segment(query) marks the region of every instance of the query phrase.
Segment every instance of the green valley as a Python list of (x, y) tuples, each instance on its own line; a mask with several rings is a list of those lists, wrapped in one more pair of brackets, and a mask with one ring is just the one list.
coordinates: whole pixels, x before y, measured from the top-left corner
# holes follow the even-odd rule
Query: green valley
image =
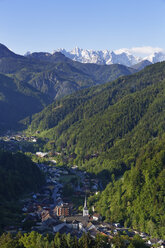
[[(64, 186), (58, 182), (60, 169), (52, 169), (50, 163), (57, 164), (66, 168), (70, 167), (71, 172), (73, 173), (70, 181), (74, 181), (74, 169), (78, 168), (90, 177), (86, 179), (90, 187), (89, 179), (92, 174), (95, 190), (100, 190), (89, 197), (89, 209), (95, 208), (97, 212), (101, 214), (104, 220), (112, 224), (112, 228), (114, 222), (120, 222), (126, 229), (131, 228), (145, 232), (154, 237), (159, 238), (165, 238), (164, 172), (165, 152), (164, 148), (165, 140), (165, 62), (150, 65), (145, 61), (135, 66), (136, 70), (120, 65), (108, 65), (83, 64), (71, 60), (60, 53), (56, 53), (52, 55), (44, 53), (35, 53), (25, 57), (14, 54), (1, 45), (0, 50), (0, 82), (1, 86), (0, 95), (0, 103), (1, 119), (0, 128), (1, 132), (11, 129), (18, 130), (28, 127), (21, 136), (22, 142), (26, 138), (30, 143), (24, 146), (25, 152), (38, 150), (38, 154), (27, 153), (31, 158), (35, 158), (41, 168), (56, 174), (47, 179), (48, 187), (56, 185), (55, 190), (56, 194), (56, 187), (60, 189)], [(8, 197), (13, 200), (24, 192), (37, 189), (44, 181), (42, 174), (37, 168), (33, 167), (33, 163), (21, 154), (8, 154), (2, 151), (1, 185), (1, 191), (3, 202), (4, 221), (2, 219), (2, 228), (7, 218), (4, 204), (8, 203)], [(47, 195), (48, 209), (45, 205), (46, 210), (51, 212), (52, 197), (48, 189)], [(10, 147), (12, 142), (17, 142), (16, 150), (21, 146), (20, 139), (12, 141), (12, 134), (9, 138)], [(74, 193), (71, 182), (69, 187), (65, 184), (66, 197), (69, 188)], [(5, 187), (9, 190), (8, 194), (3, 195)], [(85, 187), (82, 192), (77, 194), (85, 193)], [(41, 156), (51, 157), (47, 159)], [(4, 138), (2, 145), (6, 142)], [(64, 170), (64, 173), (71, 173)]]
[(105, 180), (105, 185), (110, 182), (106, 189), (93, 200), (96, 204), (97, 208), (107, 220), (112, 220), (116, 219), (124, 224), (151, 233), (149, 234), (164, 237), (164, 179), (164, 156), (164, 143), (163, 139), (165, 131), (164, 120), (165, 122), (165, 63), (163, 62), (148, 67), (136, 74), (118, 79), (116, 81), (82, 91), (75, 95), (72, 95), (56, 101), (45, 109), (40, 113), (34, 116), (29, 131), (36, 132), (40, 132), (39, 136), (49, 138), (49, 141), (45, 147), (45, 150), (55, 150), (59, 151), (63, 150), (64, 158), (60, 163), (69, 165), (76, 164), (82, 169), (95, 174)]

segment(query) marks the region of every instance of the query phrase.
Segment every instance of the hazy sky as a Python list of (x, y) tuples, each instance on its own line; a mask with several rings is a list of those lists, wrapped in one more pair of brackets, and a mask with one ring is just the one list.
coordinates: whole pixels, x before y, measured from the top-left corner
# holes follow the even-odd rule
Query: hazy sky
[(17, 53), (23, 54), (28, 51), (46, 51), (51, 52), (58, 48), (65, 48), (69, 50), (77, 46), (83, 48), (100, 50), (104, 49), (113, 50), (121, 48), (130, 48), (146, 46), (155, 47), (159, 47), (165, 49), (165, 0), (0, 0), (0, 43), (4, 44), (12, 50)]

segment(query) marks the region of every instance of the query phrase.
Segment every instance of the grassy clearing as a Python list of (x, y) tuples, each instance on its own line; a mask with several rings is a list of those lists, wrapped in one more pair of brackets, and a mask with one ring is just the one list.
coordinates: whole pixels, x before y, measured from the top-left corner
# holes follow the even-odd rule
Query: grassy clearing
[(64, 184), (70, 183), (74, 180), (77, 180), (79, 178), (77, 176), (73, 175), (64, 175), (60, 177), (60, 182)]

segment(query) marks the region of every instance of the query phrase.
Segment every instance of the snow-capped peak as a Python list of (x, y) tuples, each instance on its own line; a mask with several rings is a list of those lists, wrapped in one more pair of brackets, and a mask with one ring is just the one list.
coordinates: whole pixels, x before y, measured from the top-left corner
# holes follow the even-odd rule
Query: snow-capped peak
[[(160, 48), (148, 47), (135, 47), (128, 49), (129, 48), (124, 48), (112, 51), (113, 50), (95, 50), (83, 49), (76, 46), (75, 48), (69, 51), (65, 50), (67, 49), (62, 48), (55, 50), (50, 54), (49, 55), (53, 54), (57, 52), (61, 52), (63, 54), (67, 57), (73, 60), (78, 61), (82, 63), (91, 63), (107, 65), (112, 64), (122, 64), (130, 67), (145, 60), (147, 60), (151, 62), (151, 63), (155, 63), (163, 61), (165, 61), (165, 52), (164, 50)], [(28, 51), (26, 55), (32, 54)]]
[(32, 54), (30, 53), (32, 52), (28, 51), (24, 54), (24, 56), (28, 56)]
[(131, 66), (138, 63), (142, 61), (142, 59), (138, 57), (134, 56), (128, 51), (124, 50), (126, 49), (121, 49), (116, 51), (104, 50), (94, 50), (82, 49), (78, 47), (76, 47), (70, 51), (66, 51), (65, 49), (60, 49), (56, 50), (59, 51), (65, 55), (66, 56), (76, 61), (78, 61), (83, 63), (87, 63), (106, 64), (122, 64), (127, 66)]
[(156, 52), (152, 54), (151, 55), (146, 57), (145, 59), (151, 62), (151, 63), (155, 63), (165, 61), (165, 53), (161, 52)]

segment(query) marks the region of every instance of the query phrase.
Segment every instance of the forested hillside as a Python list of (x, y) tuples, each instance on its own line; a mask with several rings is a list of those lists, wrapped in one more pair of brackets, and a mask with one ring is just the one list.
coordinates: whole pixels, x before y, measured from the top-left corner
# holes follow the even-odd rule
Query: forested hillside
[(44, 178), (37, 166), (27, 157), (24, 155), (20, 153), (12, 154), (8, 152), (4, 152), (0, 151), (0, 198), (1, 204), (3, 200), (9, 200), (18, 199), (21, 195), (31, 191), (34, 190), (36, 191), (39, 187), (44, 182)]
[[(119, 144), (122, 145), (122, 138), (126, 138), (124, 149), (127, 149), (127, 144), (131, 141), (127, 141), (135, 135), (138, 137), (135, 140), (136, 146), (145, 144), (149, 139), (158, 134), (154, 134), (154, 130), (149, 130), (156, 128), (158, 133), (158, 131), (163, 132), (163, 126), (159, 125), (150, 120), (155, 118), (155, 115), (158, 115), (155, 121), (159, 118), (163, 121), (163, 115), (164, 83), (163, 79), (165, 76), (165, 63), (158, 63), (160, 64), (150, 66), (141, 72), (128, 77), (124, 77), (117, 80), (112, 83), (82, 91), (75, 95), (70, 96), (55, 102), (40, 113), (34, 116), (31, 127), (31, 131), (44, 131), (44, 135), (55, 141), (56, 148), (59, 149), (63, 146), (66, 147), (67, 151), (76, 153), (79, 161), (85, 156), (96, 152), (101, 154), (112, 149), (114, 159), (122, 156), (115, 155), (117, 151)], [(144, 129), (147, 124), (148, 126), (147, 134)], [(136, 135), (140, 132), (144, 132), (145, 135)], [(103, 159), (105, 159), (105, 155), (104, 153)]]
[(55, 99), (71, 94), (81, 89), (87, 88), (98, 84), (102, 84), (108, 81), (113, 80), (123, 75), (129, 75), (137, 71), (136, 70), (122, 65), (109, 65), (109, 66), (90, 64), (83, 64), (73, 61), (62, 54), (58, 52), (49, 57), (47, 53), (35, 53), (27, 57), (18, 55), (12, 52), (6, 47), (0, 43), (0, 112), (1, 116), (0, 127), (0, 132), (5, 131), (8, 129), (12, 129), (21, 128), (20, 121), (23, 119), (27, 118), (24, 124), (28, 124), (32, 114), (39, 112), (47, 105), (51, 103)]
[[(132, 226), (162, 237), (164, 234), (164, 188), (164, 151), (164, 143), (163, 139), (165, 132), (165, 63), (160, 63), (146, 67), (143, 71), (127, 77), (123, 77), (110, 83), (80, 92), (79, 95), (73, 95), (64, 99), (57, 101), (35, 116), (32, 122), (31, 129), (34, 133), (37, 130), (41, 132), (40, 136), (45, 137), (49, 137), (50, 141), (45, 148), (58, 150), (65, 149), (65, 158), (64, 163), (71, 164), (77, 164), (80, 168), (85, 169), (104, 178), (105, 182), (112, 181), (107, 187), (100, 197), (100, 201), (103, 205), (98, 204), (98, 210), (108, 219), (121, 221), (127, 226)], [(74, 153), (74, 159), (70, 159), (69, 155)], [(66, 163), (67, 155), (69, 159)]]
[(115, 182), (114, 177), (112, 181), (106, 188), (101, 195), (97, 196), (97, 199), (91, 197), (91, 204), (96, 204), (98, 211), (109, 221), (115, 221), (120, 222), (126, 226), (131, 226), (135, 229), (144, 231), (155, 237), (165, 237), (165, 198), (164, 196), (165, 188), (165, 136), (164, 134), (162, 138), (157, 138), (150, 142), (140, 150), (139, 154), (136, 160), (135, 165), (133, 163), (130, 171), (125, 172), (123, 177)]
[(28, 56), (21, 56), (16, 54), (12, 52), (6, 47), (0, 43), (0, 73), (7, 74), (16, 79), (22, 82), (27, 83), (53, 100), (55, 98), (70, 94), (80, 89), (90, 87), (94, 85), (101, 84), (117, 78), (123, 75), (128, 75), (136, 72), (136, 70), (122, 65), (108, 65), (84, 64), (77, 62), (65, 57), (61, 52), (57, 52), (52, 55), (45, 53), (35, 53)]
[[(6, 152), (0, 151), (0, 210), (1, 214), (0, 225), (0, 233), (1, 231), (1, 227), (3, 231), (5, 225), (12, 224), (12, 219), (16, 222), (14, 215), (16, 215), (20, 203), (18, 201), (20, 198), (22, 196), (37, 190), (44, 184), (45, 180), (44, 176), (39, 169), (29, 158), (24, 155), (20, 153), (13, 154)], [(17, 200), (17, 206), (15, 206)]]
[(5, 130), (10, 129), (17, 129), (22, 127), (20, 123), (18, 122), (20, 121), (25, 118), (25, 117), (30, 116), (35, 113), (42, 110), (44, 106), (46, 106), (51, 101), (49, 99), (37, 90), (26, 83), (20, 82), (4, 75), (0, 74), (0, 129), (0, 133)]

